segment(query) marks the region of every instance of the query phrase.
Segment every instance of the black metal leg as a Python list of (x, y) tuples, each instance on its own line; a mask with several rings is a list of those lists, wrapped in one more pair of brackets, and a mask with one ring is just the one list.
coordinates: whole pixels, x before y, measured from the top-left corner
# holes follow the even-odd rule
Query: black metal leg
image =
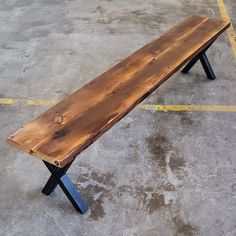
[(190, 61), (184, 68), (181, 72), (184, 73), (188, 73), (190, 70), (196, 63), (199, 59), (199, 57), (197, 56), (192, 59)]
[(211, 66), (209, 61), (206, 55), (206, 52), (211, 45), (212, 45), (214, 41), (213, 42), (200, 52), (200, 53), (190, 60), (190, 61), (184, 68), (181, 72), (184, 73), (188, 73), (193, 66), (195, 65), (198, 60), (200, 60), (201, 63), (206, 74), (208, 79), (213, 80), (216, 78), (216, 77)]
[(71, 181), (67, 175), (65, 175), (60, 178), (59, 184), (62, 189), (74, 207), (75, 209), (83, 214), (85, 214), (88, 210), (89, 208), (87, 204), (84, 200), (80, 195), (74, 185)]
[(54, 178), (55, 177), (51, 175), (46, 184), (42, 190), (42, 194), (43, 193), (47, 195), (49, 195), (54, 191), (58, 184), (57, 180)]
[[(46, 184), (42, 190), (42, 191), (44, 194), (49, 195), (54, 191), (58, 184), (58, 182), (54, 175), (52, 174), (48, 180)], [(52, 166), (52, 169), (53, 167), (54, 171), (56, 171), (59, 176), (60, 176), (64, 175), (69, 168), (72, 163), (72, 162), (70, 163), (63, 168), (57, 168), (56, 166)]]
[(46, 166), (52, 174), (45, 186), (42, 192), (48, 195), (55, 189), (58, 184), (66, 195), (76, 210), (82, 213), (83, 214), (87, 212), (89, 208), (87, 204), (82, 197), (81, 197), (76, 188), (69, 178), (66, 174), (66, 172), (72, 163), (70, 163), (66, 166), (63, 168), (59, 168), (45, 161), (43, 161)]
[(213, 80), (216, 78), (216, 77), (212, 68), (207, 57), (205, 53), (204, 53), (200, 55), (199, 54), (199, 58), (201, 63), (208, 78), (208, 79)]

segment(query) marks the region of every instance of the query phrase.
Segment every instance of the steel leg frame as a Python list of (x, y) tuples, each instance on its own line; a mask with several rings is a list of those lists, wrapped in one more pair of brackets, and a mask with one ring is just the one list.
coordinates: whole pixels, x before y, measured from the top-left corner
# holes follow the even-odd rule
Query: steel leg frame
[(206, 55), (206, 52), (208, 49), (213, 43), (213, 42), (204, 49), (197, 55), (193, 58), (190, 61), (184, 68), (181, 72), (184, 73), (188, 73), (193, 66), (195, 65), (198, 60), (200, 60), (201, 63), (206, 74), (208, 79), (212, 80), (216, 79), (216, 77), (208, 59)]
[(51, 173), (51, 175), (47, 182), (42, 191), (44, 194), (49, 195), (54, 191), (57, 186), (58, 185), (59, 185), (76, 210), (83, 214), (84, 214), (88, 211), (89, 207), (83, 198), (81, 197), (73, 183), (72, 183), (70, 179), (66, 174), (66, 172), (69, 168), (72, 163), (72, 162), (68, 164), (64, 167), (63, 168), (59, 168), (45, 161), (43, 161), (46, 166)]

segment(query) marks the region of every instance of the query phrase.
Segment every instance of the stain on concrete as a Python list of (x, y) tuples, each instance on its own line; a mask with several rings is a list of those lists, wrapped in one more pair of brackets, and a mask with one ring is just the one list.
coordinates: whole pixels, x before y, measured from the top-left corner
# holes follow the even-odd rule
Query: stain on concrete
[[(90, 206), (91, 211), (91, 215), (89, 216), (89, 220), (93, 220), (97, 221), (105, 217), (106, 215), (104, 207), (104, 200), (106, 199), (116, 202), (116, 200), (121, 198), (127, 194), (137, 200), (140, 207), (150, 213), (153, 213), (158, 210), (165, 206), (170, 206), (173, 202), (169, 202), (167, 205), (165, 202), (165, 198), (164, 194), (155, 191), (152, 186), (145, 186), (141, 185), (139, 186), (121, 185), (116, 187), (114, 183), (114, 177), (111, 173), (103, 174), (93, 171), (92, 170), (91, 174), (86, 173), (86, 174), (80, 176), (79, 180), (81, 184), (82, 183), (79, 189), (82, 195), (85, 196), (87, 201)], [(166, 187), (171, 191), (173, 191), (173, 186)]]
[(97, 12), (101, 14), (105, 13), (105, 9), (103, 7), (99, 6), (97, 6), (95, 10), (92, 12)]
[(185, 168), (185, 162), (184, 158), (175, 152), (172, 152), (170, 157), (169, 164), (170, 167), (172, 171), (173, 172), (177, 170), (179, 170), (183, 168), (184, 166)]
[(118, 187), (117, 190), (118, 190), (116, 195), (117, 195), (118, 198), (122, 197), (124, 193), (131, 195), (132, 197), (133, 193), (133, 188), (131, 186), (127, 185), (122, 185)]
[(147, 144), (148, 149), (150, 153), (150, 156), (153, 161), (158, 161), (158, 164), (162, 170), (166, 171), (166, 164), (167, 166), (166, 157), (168, 152), (172, 150), (172, 146), (170, 142), (165, 136), (159, 135), (154, 135), (156, 136), (148, 137), (145, 140)]
[(153, 29), (157, 29), (160, 24), (164, 22), (164, 16), (163, 16), (159, 14), (158, 16), (149, 12), (144, 9), (142, 10), (135, 10), (127, 12), (123, 12), (125, 13), (121, 15), (114, 14), (114, 20), (116, 20), (122, 23), (126, 23), (138, 25), (142, 25), (144, 30)]
[(175, 177), (179, 179), (183, 179), (184, 178), (184, 174), (182, 170), (183, 170), (186, 165), (186, 163), (182, 153), (177, 148), (173, 146), (172, 142), (168, 139), (166, 135), (163, 135), (164, 131), (163, 130), (159, 132), (161, 133), (153, 136), (148, 137), (145, 139), (147, 146), (147, 150), (149, 151), (149, 155), (148, 156), (150, 161), (150, 165), (156, 167), (160, 168), (162, 174), (169, 176), (171, 174), (170, 171), (174, 174)]
[(192, 132), (192, 131), (200, 126), (201, 126), (201, 120), (200, 120), (195, 117), (195, 119), (192, 119), (191, 114), (187, 112), (179, 112), (178, 115), (180, 118), (180, 125), (182, 126), (184, 134), (185, 133), (187, 133)]
[(109, 34), (115, 34), (116, 33), (116, 29), (114, 28), (109, 28), (108, 31), (109, 29)]
[(165, 206), (165, 201), (164, 196), (163, 194), (153, 193), (152, 192), (151, 197), (148, 201), (147, 206), (146, 204), (149, 213), (152, 213), (158, 210), (162, 207)]
[(78, 180), (79, 184), (79, 188), (82, 195), (86, 196), (86, 200), (90, 206), (91, 214), (89, 217), (89, 220), (98, 220), (106, 216), (105, 211), (103, 206), (104, 204), (104, 199), (106, 198), (110, 200), (112, 196), (111, 192), (115, 185), (114, 182), (114, 178), (112, 173), (101, 173), (94, 170), (90, 172), (80, 175)]
[(235, 192), (236, 192), (236, 183), (233, 183), (231, 186), (232, 191)]
[(141, 186), (137, 186), (135, 189), (135, 195), (134, 195), (137, 200), (144, 205), (148, 204), (147, 203), (147, 199), (149, 194), (150, 195), (154, 190), (153, 187), (147, 187)]
[(171, 202), (168, 204), (165, 203), (165, 198), (164, 194), (156, 192), (152, 186), (148, 186), (146, 187), (142, 186), (138, 186), (137, 188), (136, 186), (134, 193), (133, 191), (133, 196), (144, 206), (149, 213), (153, 213), (161, 208), (165, 206), (169, 206), (172, 204)]
[(175, 236), (191, 236), (198, 235), (199, 231), (198, 227), (196, 225), (192, 224), (189, 222), (185, 222), (178, 213), (176, 216), (172, 218), (175, 228)]
[(127, 130), (130, 128), (131, 124), (132, 123), (127, 123), (129, 124), (125, 124), (122, 128), (122, 129)]
[(194, 123), (194, 121), (187, 116), (185, 116), (187, 115), (183, 113), (180, 119), (180, 123), (184, 126), (192, 126)]
[(163, 189), (168, 192), (173, 191), (175, 191), (175, 186), (170, 183), (167, 183), (163, 185)]
[[(89, 217), (89, 219), (95, 220), (99, 220), (99, 219), (104, 217), (105, 216), (105, 212), (103, 206), (104, 202), (103, 199), (107, 190), (103, 187), (96, 185), (90, 184), (85, 187), (86, 188), (81, 188), (81, 195), (82, 193), (85, 197), (86, 195), (86, 200), (90, 206), (91, 214)], [(95, 200), (94, 197), (95, 196), (100, 193), (101, 194), (99, 198)]]

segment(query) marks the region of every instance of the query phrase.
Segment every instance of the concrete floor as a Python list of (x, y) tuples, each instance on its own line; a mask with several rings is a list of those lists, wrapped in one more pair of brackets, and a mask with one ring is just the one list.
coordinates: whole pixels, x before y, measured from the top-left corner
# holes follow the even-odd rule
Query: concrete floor
[[(201, 0), (197, 1), (175, 0), (82, 1), (76, 0), (0, 0), (0, 97), (10, 97), (18, 99), (17, 104), (10, 106), (0, 106), (0, 191), (0, 235), (95, 235), (131, 236), (136, 235), (152, 236), (185, 235), (231, 236), (236, 235), (236, 113), (210, 112), (152, 112), (137, 108), (79, 156), (68, 173), (85, 199), (90, 203), (91, 211), (85, 215), (77, 214), (59, 188), (49, 198), (39, 192), (50, 174), (41, 162), (37, 159), (13, 149), (5, 144), (5, 139), (22, 125), (48, 108), (48, 106), (26, 106), (23, 100), (28, 98), (47, 99), (61, 99), (77, 89), (137, 49), (158, 36), (184, 17), (190, 15), (198, 15), (216, 18), (221, 17), (216, 0)], [(236, 63), (226, 33), (211, 47), (208, 54), (218, 78), (215, 82), (207, 80), (199, 63), (187, 76), (177, 73), (148, 98), (145, 103), (159, 104), (236, 105)], [(233, 22), (236, 26), (236, 6), (233, 0), (227, 0), (226, 4)]]

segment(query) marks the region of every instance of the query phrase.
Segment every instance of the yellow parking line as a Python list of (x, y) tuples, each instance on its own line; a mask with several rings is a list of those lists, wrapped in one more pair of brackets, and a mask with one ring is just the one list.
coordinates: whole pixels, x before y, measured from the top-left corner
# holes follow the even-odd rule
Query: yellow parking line
[(0, 105), (10, 105), (14, 103), (15, 101), (15, 99), (9, 98), (0, 98)]
[[(142, 104), (138, 105), (139, 108), (151, 111), (192, 111), (211, 112), (236, 112), (236, 106), (232, 106), (214, 105), (171, 105), (151, 104)], [(9, 105), (17, 103), (18, 104), (24, 104), (32, 106), (50, 106), (55, 105), (58, 101), (54, 99), (19, 99), (19, 100), (11, 98), (0, 98), (0, 105)]]
[(58, 102), (56, 100), (52, 99), (27, 99), (26, 103), (28, 104), (26, 105), (35, 105), (33, 106), (42, 105), (54, 105)]
[(206, 105), (168, 105), (150, 104), (142, 104), (138, 106), (142, 109), (153, 111), (198, 111), (205, 112), (209, 111), (214, 112), (236, 112), (236, 106), (219, 106), (215, 105), (210, 106)]
[[(233, 27), (232, 22), (231, 23), (231, 25), (227, 31), (228, 37), (229, 37), (229, 41), (230, 41), (233, 52), (233, 53), (236, 59), (236, 35)], [(232, 21), (231, 20), (229, 15), (227, 11), (227, 9), (225, 5), (224, 0), (217, 0), (218, 4), (218, 6), (220, 10), (222, 17), (230, 21)]]

